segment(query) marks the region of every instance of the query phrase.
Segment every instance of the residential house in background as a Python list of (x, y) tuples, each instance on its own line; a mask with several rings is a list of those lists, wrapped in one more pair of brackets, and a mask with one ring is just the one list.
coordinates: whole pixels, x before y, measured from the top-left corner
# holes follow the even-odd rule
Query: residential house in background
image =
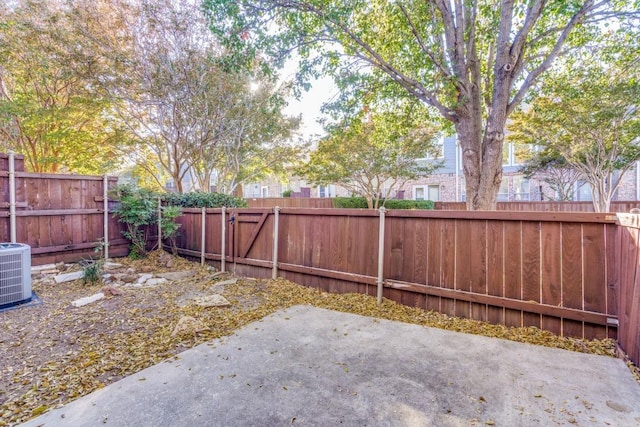
[[(441, 161), (443, 166), (433, 174), (409, 181), (392, 193), (391, 197), (404, 199), (442, 201), (446, 202), (466, 202), (465, 180), (462, 165), (462, 154), (455, 135), (441, 138), (439, 154), (435, 157), (427, 156), (416, 161), (421, 162)], [(537, 201), (554, 199), (555, 195), (547, 183), (537, 179), (528, 179), (519, 171), (525, 160), (525, 153), (512, 143), (505, 142), (503, 154), (503, 176), (498, 195), (498, 201)], [(351, 195), (349, 191), (337, 185), (319, 186), (312, 186), (299, 177), (291, 177), (285, 184), (275, 180), (252, 183), (243, 186), (245, 198), (281, 197), (284, 191), (291, 190), (297, 197), (347, 197)], [(614, 200), (640, 200), (640, 161), (635, 168), (625, 175)], [(592, 197), (589, 184), (579, 181), (575, 186), (573, 201), (590, 201)]]
[(288, 182), (284, 183), (276, 179), (246, 184), (243, 185), (243, 194), (245, 198), (258, 198), (281, 197), (285, 191), (292, 191), (292, 197), (312, 197), (316, 198), (333, 197), (346, 197), (351, 196), (349, 191), (337, 185), (319, 186), (313, 186), (303, 179), (295, 176), (289, 178)]

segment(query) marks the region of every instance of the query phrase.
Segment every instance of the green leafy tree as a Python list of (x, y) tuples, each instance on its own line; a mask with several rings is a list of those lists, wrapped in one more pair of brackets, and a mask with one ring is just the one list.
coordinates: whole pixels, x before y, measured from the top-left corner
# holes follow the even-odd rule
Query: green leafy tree
[(91, 83), (102, 67), (85, 49), (83, 37), (74, 30), (73, 18), (60, 2), (32, 1), (19, 1), (11, 5), (5, 4), (0, 7), (0, 147), (4, 151), (11, 150), (23, 154), (28, 170), (39, 172), (56, 172), (103, 173), (117, 164), (116, 150), (124, 141), (124, 135), (111, 114), (111, 102)]
[(316, 150), (311, 153), (309, 161), (296, 172), (316, 185), (337, 184), (366, 199), (368, 207), (377, 209), (391, 193), (409, 179), (414, 179), (421, 175), (427, 175), (441, 165), (435, 161), (419, 162), (415, 159), (426, 158), (429, 153), (434, 154), (435, 147), (432, 143), (435, 135), (434, 127), (425, 127), (426, 122), (418, 119), (424, 117), (415, 112), (409, 115), (396, 112), (388, 112), (378, 113), (364, 112), (353, 120), (332, 129), (328, 137), (320, 141)]
[[(624, 174), (640, 159), (640, 67), (636, 58), (619, 57), (617, 49), (612, 49), (619, 61), (612, 67), (614, 58), (608, 58), (606, 52), (597, 56), (585, 56), (567, 63), (563, 73), (557, 73), (544, 90), (544, 95), (535, 99), (527, 110), (514, 114), (514, 120), (510, 127), (513, 132), (510, 136), (511, 140), (542, 146), (544, 154), (555, 158), (579, 172), (582, 178), (590, 184), (596, 212), (608, 212), (612, 200)], [(604, 62), (605, 58), (613, 61)]]
[[(552, 149), (543, 149), (545, 150), (534, 152), (529, 152), (529, 157), (520, 171), (528, 178), (535, 178), (547, 184), (553, 193), (551, 194), (543, 194), (542, 197), (551, 200), (568, 201), (573, 200), (575, 189), (575, 185), (582, 176), (579, 170), (575, 169), (560, 153)], [(515, 120), (511, 126), (515, 126), (517, 119), (517, 113), (514, 113)]]
[(542, 0), (520, 1), (435, 0), (431, 1), (273, 0), (206, 0), (205, 4), (211, 15), (211, 27), (233, 55), (230, 61), (243, 60), (250, 63), (263, 51), (280, 63), (296, 49), (302, 61), (301, 77), (312, 77), (322, 73), (336, 76), (346, 88), (363, 79), (376, 80), (381, 85), (402, 88), (406, 93), (432, 107), (456, 129), (462, 151), (468, 209), (494, 209), (502, 174), (502, 152), (506, 120), (558, 57), (570, 47), (583, 46), (607, 23), (619, 17), (637, 16), (639, 2)]

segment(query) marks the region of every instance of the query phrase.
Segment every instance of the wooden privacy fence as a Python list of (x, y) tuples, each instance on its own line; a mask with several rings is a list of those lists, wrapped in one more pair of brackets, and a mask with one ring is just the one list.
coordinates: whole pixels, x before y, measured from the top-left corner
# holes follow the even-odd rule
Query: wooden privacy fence
[[(513, 326), (534, 326), (566, 336), (585, 338), (616, 338), (618, 321), (619, 238), (615, 216), (601, 214), (498, 212), (391, 211), (381, 215), (378, 211), (343, 209), (235, 209), (228, 212), (217, 209), (185, 209), (179, 221), (182, 225), (178, 246), (180, 253), (220, 264), (224, 259), (227, 269), (233, 269), (239, 274), (257, 277), (280, 276), (296, 282), (334, 292), (357, 292), (376, 295), (378, 283), (383, 283), (384, 296), (404, 304), (458, 316)], [(381, 226), (383, 239), (379, 246)]]
[(619, 324), (618, 341), (620, 346), (629, 356), (636, 365), (640, 365), (640, 215), (619, 214), (620, 231), (619, 284)]
[[(594, 207), (592, 202), (567, 202), (545, 201), (523, 201), (521, 202), (498, 202), (496, 210), (517, 211), (557, 212), (594, 212)], [(610, 206), (610, 212), (616, 212), (627, 213), (634, 208), (640, 208), (640, 201), (613, 201)], [(466, 203), (462, 202), (435, 202), (434, 208), (438, 210), (466, 210)]]
[[(33, 265), (62, 261), (76, 261), (95, 255), (93, 251), (99, 240), (106, 240), (109, 245), (109, 256), (123, 256), (128, 254), (128, 243), (121, 235), (122, 226), (112, 215), (105, 214), (105, 190), (117, 186), (117, 177), (111, 177), (32, 173), (24, 172), (23, 156), (17, 155), (13, 156), (13, 171), (10, 165), (12, 155), (0, 154), (0, 241), (5, 242), (13, 241), (30, 245)], [(105, 237), (105, 219), (108, 232)]]

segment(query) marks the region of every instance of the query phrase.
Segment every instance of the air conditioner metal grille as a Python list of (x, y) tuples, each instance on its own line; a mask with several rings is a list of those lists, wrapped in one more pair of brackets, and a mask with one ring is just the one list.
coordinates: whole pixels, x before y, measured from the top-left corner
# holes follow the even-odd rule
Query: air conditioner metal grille
[(30, 246), (21, 244), (2, 243), (0, 246), (0, 306), (17, 303), (31, 299), (31, 285), (30, 266), (31, 262), (30, 255)]

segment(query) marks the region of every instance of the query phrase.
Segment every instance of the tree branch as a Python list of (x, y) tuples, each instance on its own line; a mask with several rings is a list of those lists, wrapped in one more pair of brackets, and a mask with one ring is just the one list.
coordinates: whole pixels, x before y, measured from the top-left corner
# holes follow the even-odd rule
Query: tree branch
[(603, 4), (607, 0), (594, 6), (594, 0), (587, 0), (576, 14), (575, 13), (564, 28), (561, 34), (551, 51), (540, 65), (528, 74), (520, 88), (507, 107), (507, 116), (517, 107), (524, 97), (527, 92), (541, 74), (548, 70), (553, 62), (559, 54), (570, 33), (578, 23), (582, 21), (587, 13)]

